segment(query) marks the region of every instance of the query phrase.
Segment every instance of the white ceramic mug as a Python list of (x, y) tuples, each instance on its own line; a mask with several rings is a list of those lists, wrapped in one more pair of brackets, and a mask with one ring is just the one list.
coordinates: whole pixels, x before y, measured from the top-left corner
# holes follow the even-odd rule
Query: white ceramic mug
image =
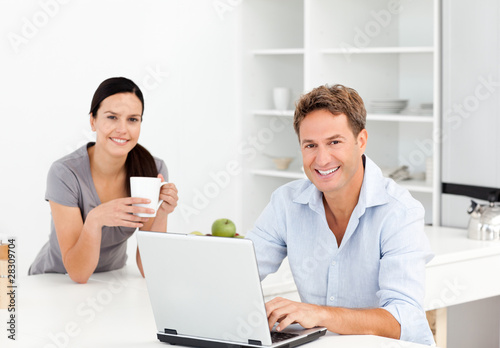
[(161, 182), (161, 178), (147, 177), (131, 177), (130, 180), (131, 196), (138, 198), (145, 198), (150, 200), (150, 204), (134, 204), (134, 206), (140, 206), (156, 210), (153, 214), (139, 213), (134, 215), (142, 217), (155, 217), (156, 213), (163, 201), (159, 199), (160, 188), (169, 182)]
[(291, 93), (289, 88), (282, 87), (278, 87), (273, 89), (273, 98), (275, 109), (280, 110), (287, 110), (289, 106), (290, 102), (290, 95)]

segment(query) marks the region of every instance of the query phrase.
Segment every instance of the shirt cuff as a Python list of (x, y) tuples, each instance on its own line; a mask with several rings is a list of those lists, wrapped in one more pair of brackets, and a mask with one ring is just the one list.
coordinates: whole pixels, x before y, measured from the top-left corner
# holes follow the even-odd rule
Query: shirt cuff
[(395, 319), (400, 323), (401, 329), (400, 340), (435, 346), (434, 338), (432, 334), (424, 311), (409, 304), (397, 301), (393, 301), (386, 306), (382, 307), (394, 316)]

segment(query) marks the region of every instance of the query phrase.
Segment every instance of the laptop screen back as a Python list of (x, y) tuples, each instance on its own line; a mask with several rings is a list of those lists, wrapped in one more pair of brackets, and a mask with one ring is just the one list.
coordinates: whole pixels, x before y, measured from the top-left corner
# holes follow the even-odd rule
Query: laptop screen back
[(151, 303), (154, 314), (158, 332), (165, 332), (165, 329), (175, 330), (177, 334), (219, 340), (247, 343), (249, 339), (261, 341), (263, 345), (271, 345), (269, 331), (256, 260), (252, 242), (246, 239), (229, 238), (139, 231), (137, 237)]

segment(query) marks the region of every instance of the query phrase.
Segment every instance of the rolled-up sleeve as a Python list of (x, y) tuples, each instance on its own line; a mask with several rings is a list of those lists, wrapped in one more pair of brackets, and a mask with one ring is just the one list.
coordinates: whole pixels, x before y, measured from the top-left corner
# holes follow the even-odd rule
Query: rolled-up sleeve
[(423, 229), (424, 225), (424, 212), (422, 207), (415, 207), (408, 209), (401, 209), (381, 233), (381, 254), (379, 278), (380, 290), (376, 293), (380, 300), (380, 307), (390, 312), (401, 325), (401, 340), (417, 342), (434, 345), (434, 341), (430, 331), (423, 307), (425, 292), (425, 266), (433, 257), (428, 241)]

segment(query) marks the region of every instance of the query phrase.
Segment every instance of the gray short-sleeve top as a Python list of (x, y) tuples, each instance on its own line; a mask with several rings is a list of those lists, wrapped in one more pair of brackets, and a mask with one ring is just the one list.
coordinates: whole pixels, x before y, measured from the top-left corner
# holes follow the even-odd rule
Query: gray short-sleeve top
[[(87, 149), (94, 144), (90, 143), (83, 146), (72, 153), (58, 160), (52, 164), (47, 177), (47, 185), (45, 199), (66, 206), (79, 208), (84, 222), (90, 210), (101, 204), (100, 200), (95, 189), (91, 174), (89, 158)], [(112, 227), (104, 226), (102, 230), (102, 234), (99, 260), (95, 272), (100, 272), (118, 269), (125, 265), (127, 258), (126, 251), (127, 240), (136, 229), (125, 227)], [(36, 257), (29, 270), (30, 275), (45, 273), (67, 273), (63, 263), (53, 220), (51, 220), (51, 230), (48, 241), (42, 248)], [(158, 171), (168, 182), (168, 173), (167, 168), (163, 160), (154, 157)]]

